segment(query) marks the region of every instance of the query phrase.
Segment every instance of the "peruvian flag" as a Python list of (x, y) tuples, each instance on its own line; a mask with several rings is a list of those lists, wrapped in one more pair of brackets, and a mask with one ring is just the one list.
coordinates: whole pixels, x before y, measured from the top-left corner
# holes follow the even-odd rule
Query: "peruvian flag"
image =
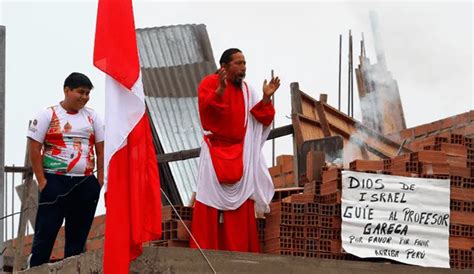
[(99, 0), (95, 39), (94, 58), (93, 62), (96, 67), (106, 73), (105, 153), (106, 189), (106, 219), (104, 253), (104, 272), (116, 274), (129, 273), (129, 263), (141, 254), (143, 242), (161, 238), (161, 200), (159, 176), (155, 150), (153, 144), (149, 120), (145, 110), (144, 93), (142, 84), (136, 39), (132, 4), (132, 0)]

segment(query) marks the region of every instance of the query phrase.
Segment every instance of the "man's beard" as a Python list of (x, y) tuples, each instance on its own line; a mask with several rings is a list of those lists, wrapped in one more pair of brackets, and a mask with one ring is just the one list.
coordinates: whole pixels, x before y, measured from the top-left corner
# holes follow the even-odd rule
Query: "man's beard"
[(237, 87), (241, 87), (242, 83), (242, 78), (235, 78), (232, 82), (233, 85)]
[(243, 80), (245, 77), (245, 73), (237, 75), (236, 75), (232, 81), (233, 84), (238, 87), (241, 87)]

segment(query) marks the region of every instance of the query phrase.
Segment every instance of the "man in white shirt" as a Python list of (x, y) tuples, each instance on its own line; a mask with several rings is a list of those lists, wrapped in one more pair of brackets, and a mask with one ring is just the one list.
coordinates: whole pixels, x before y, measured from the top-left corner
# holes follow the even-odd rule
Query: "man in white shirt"
[[(75, 72), (67, 77), (64, 84), (64, 100), (57, 105), (49, 107), (39, 113), (31, 123), (28, 130), (29, 151), (32, 168), (38, 183), (40, 194), (30, 265), (32, 267), (48, 262), (58, 232), (65, 218), (65, 241), (64, 258), (82, 253), (93, 220), (103, 180), (104, 127), (102, 121), (95, 111), (86, 107), (93, 85), (86, 75)], [(97, 179), (94, 175), (94, 168), (97, 161)]]

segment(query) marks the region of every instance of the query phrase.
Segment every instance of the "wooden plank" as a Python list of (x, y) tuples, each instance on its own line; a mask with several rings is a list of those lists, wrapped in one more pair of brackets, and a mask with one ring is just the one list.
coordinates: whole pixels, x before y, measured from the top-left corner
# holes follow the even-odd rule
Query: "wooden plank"
[(362, 74), (363, 68), (363, 60), (361, 60), (365, 57), (359, 56), (360, 63), (356, 69), (355, 70), (357, 86), (358, 86), (359, 98), (361, 98), (365, 97), (367, 92), (366, 90), (365, 83), (363, 80)]
[[(293, 90), (293, 98), (298, 98), (310, 102), (314, 102), (316, 108), (317, 104), (321, 105), (323, 111), (317, 109), (314, 111), (320, 119), (316, 120), (303, 113), (294, 113), (292, 119), (294, 127), (294, 132), (298, 149), (300, 149), (303, 142), (316, 136), (320, 138), (331, 135), (340, 135), (347, 139), (351, 138), (350, 142), (359, 147), (359, 151), (362, 145), (363, 151), (360, 151), (364, 158), (372, 159), (372, 155), (368, 154), (367, 151), (379, 158), (395, 157), (400, 145), (388, 139), (371, 129), (367, 128), (352, 118), (331, 107), (330, 105), (319, 102), (313, 99), (309, 96), (298, 90)], [(409, 149), (403, 148), (402, 153), (412, 152)], [(323, 131), (323, 136), (319, 136), (318, 131)], [(324, 120), (322, 117), (326, 117), (326, 124)], [(315, 134), (308, 134), (314, 131)], [(296, 93), (300, 93), (299, 97)], [(296, 103), (292, 102), (293, 106)]]
[(320, 102), (327, 104), (328, 95), (323, 93), (321, 93), (319, 99)]
[(293, 125), (289, 124), (291, 125), (288, 125), (276, 128), (272, 130), (271, 131), (267, 139), (268, 140), (274, 139), (292, 134), (294, 133)]
[(362, 145), (361, 147), (360, 145), (361, 155), (363, 160), (369, 160), (370, 158), (370, 157), (366, 148), (368, 146), (366, 145)]
[(5, 166), (5, 172), (8, 173), (25, 173), (32, 172), (32, 171), (31, 167), (27, 167), (11, 166)]
[(319, 120), (319, 116), (318, 115), (315, 111), (315, 106), (313, 102), (308, 100), (303, 99), (302, 102), (302, 113), (299, 113), (314, 120)]
[(294, 117), (296, 118), (298, 125), (295, 124), (295, 129), (298, 129), (297, 131), (295, 130), (295, 136), (297, 137), (298, 145), (298, 149), (300, 149), (303, 143), (309, 140), (320, 139), (325, 137), (323, 131), (322, 131), (320, 122), (309, 118), (300, 114)]
[[(28, 184), (24, 183), (20, 185), (15, 188), (18, 195), (22, 204), (25, 203), (26, 205), (25, 214), (27, 223), (29, 221), (33, 228), (35, 227), (37, 208), (39, 198), (38, 195), (39, 192), (37, 182), (33, 179), (32, 183)], [(30, 188), (25, 190), (25, 186), (26, 187)], [(25, 192), (27, 195), (25, 198)]]
[(324, 137), (328, 137), (331, 136), (330, 129), (329, 131), (329, 126), (322, 103), (320, 102), (316, 102), (316, 106), (315, 106), (319, 119), (322, 131), (323, 131)]
[(299, 89), (299, 84), (296, 82), (294, 82), (290, 84), (291, 100), (292, 111), (291, 112), (292, 114), (301, 113), (302, 113), (301, 94), (300, 90)]
[[(329, 105), (325, 104), (324, 107), (327, 116), (328, 112), (344, 121), (347, 121), (350, 126), (356, 135), (356, 132), (360, 138), (363, 136), (367, 139), (366, 143), (371, 145), (367, 148), (370, 150), (370, 146), (378, 150), (385, 155), (389, 155), (393, 153), (393, 151), (397, 152), (400, 146), (401, 145), (385, 137), (355, 121), (355, 120), (338, 111)], [(412, 151), (403, 147), (402, 153), (408, 153)], [(329, 122), (330, 126), (333, 125)]]
[(157, 155), (157, 157), (158, 163), (162, 163), (171, 162), (193, 158), (199, 157), (200, 152), (200, 148), (194, 148), (196, 149), (185, 150), (172, 153), (162, 154)]
[(292, 123), (295, 130), (294, 137), (294, 142), (298, 150), (295, 151), (297, 151), (300, 149), (304, 141), (302, 130), (302, 128), (300, 120), (300, 116), (297, 114), (293, 114), (292, 117)]
[[(28, 207), (27, 198), (30, 194), (32, 190), (33, 179), (33, 175), (32, 171), (27, 173), (23, 173), (24, 180), (23, 181), (24, 186), (21, 197), (25, 198), (24, 199), (21, 204), (21, 210), (17, 236), (17, 239), (15, 245), (15, 253), (13, 267), (13, 271), (16, 272), (20, 271), (22, 268), (26, 267), (24, 259), (22, 260), (23, 255), (24, 239), (28, 220), (27, 216)], [(31, 168), (31, 165), (29, 157), (29, 152), (30, 142), (28, 138), (27, 140), (25, 158), (25, 167)]]
[[(333, 131), (338, 135), (340, 135), (346, 138), (350, 138), (351, 134), (351, 131), (349, 131), (349, 126), (344, 129), (337, 126), (328, 121), (329, 129)], [(322, 130), (321, 127), (321, 122), (316, 120), (314, 120), (306, 116), (302, 115), (298, 115), (299, 121), (314, 125), (318, 130)], [(319, 137), (322, 138), (323, 136)], [(296, 129), (295, 132), (296, 134)]]

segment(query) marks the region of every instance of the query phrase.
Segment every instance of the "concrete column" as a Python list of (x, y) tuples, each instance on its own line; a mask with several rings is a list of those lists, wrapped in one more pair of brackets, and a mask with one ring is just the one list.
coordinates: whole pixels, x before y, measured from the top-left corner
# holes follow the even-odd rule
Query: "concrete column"
[[(0, 216), (3, 216), (5, 211), (4, 206), (4, 176), (5, 172), (4, 171), (5, 161), (4, 157), (5, 145), (5, 55), (6, 57), (5, 44), (6, 46), (5, 39), (6, 31), (5, 26), (0, 26)], [(3, 251), (4, 245), (4, 220), (0, 220), (0, 252)], [(3, 254), (0, 258), (0, 266), (3, 266)]]

